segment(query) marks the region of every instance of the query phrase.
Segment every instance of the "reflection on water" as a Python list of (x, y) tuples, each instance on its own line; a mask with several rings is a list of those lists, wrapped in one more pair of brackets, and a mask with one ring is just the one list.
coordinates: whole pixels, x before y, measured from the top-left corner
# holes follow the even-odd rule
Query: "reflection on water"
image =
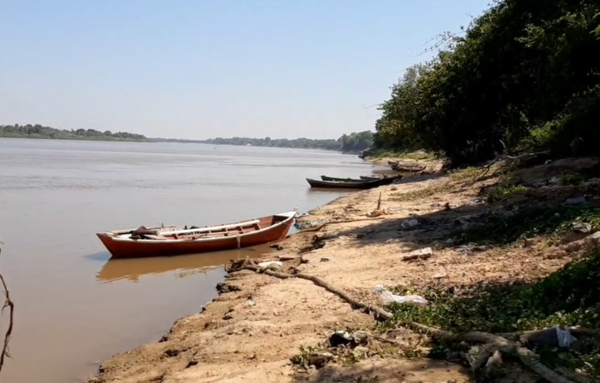
[(0, 238), (5, 244), (0, 262), (16, 305), (15, 328), (11, 341), (11, 356), (2, 370), (2, 383), (42, 382), (47, 383), (77, 382), (79, 378), (95, 371), (94, 362), (145, 343), (158, 340), (179, 317), (195, 313), (216, 295), (215, 287), (224, 277), (223, 267), (212, 268), (235, 257), (256, 256), (270, 248), (255, 248), (234, 252), (148, 259), (112, 260), (94, 233), (129, 227), (168, 225), (213, 225), (220, 222), (234, 222), (299, 208), (300, 213), (307, 211), (347, 193), (342, 191), (311, 192), (305, 178), (318, 178), (321, 174), (350, 178), (368, 174), (375, 168), (354, 156), (315, 150), (221, 146), (216, 150), (211, 145), (170, 143), (134, 143), (9, 139), (0, 139)]
[(109, 259), (98, 273), (96, 277), (99, 282), (106, 283), (121, 280), (125, 280), (136, 283), (143, 276), (177, 271), (176, 278), (182, 278), (201, 273), (206, 273), (206, 268), (223, 265), (231, 260), (237, 260), (245, 258), (257, 258), (273, 250), (268, 245), (257, 246), (235, 250), (222, 251), (210, 253), (187, 255), (168, 257), (155, 257), (138, 259), (134, 258), (130, 259)]

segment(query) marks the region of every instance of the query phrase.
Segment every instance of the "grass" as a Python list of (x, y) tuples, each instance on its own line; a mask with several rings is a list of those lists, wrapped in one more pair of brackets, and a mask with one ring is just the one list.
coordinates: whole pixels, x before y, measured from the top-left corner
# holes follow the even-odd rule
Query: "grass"
[(581, 222), (590, 223), (595, 231), (600, 229), (600, 207), (578, 207), (548, 204), (538, 204), (523, 207), (515, 212), (502, 215), (494, 215), (488, 218), (486, 222), (472, 227), (465, 231), (452, 233), (451, 236), (460, 239), (456, 242), (462, 243), (505, 245), (519, 241), (537, 235), (548, 235), (557, 237), (565, 233), (574, 222)]
[(483, 172), (482, 168), (478, 167), (467, 167), (467, 168), (456, 170), (450, 172), (449, 175), (452, 180), (459, 181), (476, 178), (477, 177)]
[(446, 184), (433, 187), (429, 187), (418, 190), (406, 192), (401, 192), (391, 193), (389, 200), (392, 201), (401, 202), (412, 201), (432, 196), (438, 193), (444, 193), (449, 192), (453, 190), (453, 186)]
[(567, 174), (561, 175), (558, 179), (560, 185), (578, 185), (587, 180), (588, 178), (585, 174), (579, 173), (575, 173), (571, 174)]
[(487, 193), (488, 201), (491, 203), (505, 201), (518, 194), (521, 194), (527, 191), (530, 188), (520, 185), (500, 185), (489, 189)]
[(441, 159), (438, 155), (420, 150), (416, 151), (382, 151), (369, 158), (376, 160), (378, 159), (389, 158), (396, 158), (416, 160), (432, 160)]
[[(430, 288), (419, 293), (432, 303), (427, 306), (401, 305), (393, 304), (389, 307), (395, 317), (381, 325), (382, 329), (393, 328), (406, 322), (412, 321), (455, 332), (465, 332), (474, 330), (497, 333), (540, 329), (557, 325), (579, 325), (590, 328), (600, 328), (600, 250), (595, 249), (580, 259), (572, 262), (535, 284), (523, 286), (494, 286), (479, 290), (466, 298), (457, 298), (450, 292)], [(579, 368), (596, 378), (600, 378), (600, 336), (585, 339), (581, 338), (570, 350), (538, 350), (545, 363), (551, 366), (559, 365), (572, 369)], [(438, 345), (432, 352), (438, 353), (443, 345)]]

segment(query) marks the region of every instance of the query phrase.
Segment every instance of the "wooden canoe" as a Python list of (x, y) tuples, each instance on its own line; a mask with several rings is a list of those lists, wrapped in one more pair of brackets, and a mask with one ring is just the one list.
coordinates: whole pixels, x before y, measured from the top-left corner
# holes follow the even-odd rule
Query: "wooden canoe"
[(161, 256), (169, 256), (201, 253), (247, 247), (285, 239), (293, 223), (297, 213), (295, 210), (270, 216), (227, 224), (197, 228), (184, 229), (174, 227), (148, 228), (142, 227), (135, 229), (97, 233), (97, 235), (107, 249), (111, 253), (113, 258), (127, 258)]
[(403, 172), (418, 172), (422, 171), (427, 167), (423, 166), (410, 164), (405, 164), (397, 163), (392, 165), (391, 164), (391, 168), (396, 171)]
[(321, 178), (324, 181), (335, 181), (354, 182), (362, 182), (365, 180), (361, 179), (343, 178), (333, 177), (322, 175)]
[(393, 183), (394, 181), (402, 178), (401, 174), (400, 176), (384, 178), (377, 180), (373, 181), (369, 181), (365, 180), (348, 182), (349, 181), (325, 181), (312, 179), (308, 178), (306, 179), (309, 184), (312, 188), (322, 188), (345, 189), (369, 189)]
[(380, 180), (387, 177), (382, 177), (364, 176), (360, 176), (361, 180), (366, 181), (375, 181)]

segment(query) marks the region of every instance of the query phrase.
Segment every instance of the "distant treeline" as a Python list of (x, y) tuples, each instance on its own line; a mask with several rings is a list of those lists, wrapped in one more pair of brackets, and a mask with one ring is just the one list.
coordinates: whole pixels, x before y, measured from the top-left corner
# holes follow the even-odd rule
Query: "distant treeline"
[(235, 137), (229, 138), (215, 138), (199, 141), (203, 143), (219, 145), (246, 145), (268, 147), (297, 148), (312, 149), (337, 150), (348, 152), (358, 152), (370, 148), (373, 143), (373, 132), (369, 131), (362, 131), (364, 132), (352, 133), (348, 135), (344, 134), (339, 139), (311, 139), (307, 138), (287, 139), (277, 139), (268, 137), (262, 138)]
[(29, 124), (25, 125), (13, 124), (15, 125), (0, 125), (0, 137), (15, 138), (61, 139), (68, 140), (93, 140), (116, 141), (147, 141), (147, 138), (143, 135), (124, 132), (99, 131), (91, 129), (63, 130), (44, 126), (37, 124), (33, 125)]
[(35, 124), (22, 125), (15, 124), (13, 125), (0, 125), (0, 137), (77, 140), (131, 141), (162, 142), (197, 143), (220, 145), (249, 145), (256, 146), (315, 149), (336, 150), (347, 152), (359, 152), (369, 148), (373, 143), (373, 132), (367, 131), (357, 133), (345, 134), (337, 139), (311, 139), (305, 138), (291, 139), (251, 138), (240, 137), (226, 138), (218, 138), (203, 140), (193, 140), (162, 138), (148, 138), (143, 135), (126, 132), (99, 131), (92, 129), (63, 130)]

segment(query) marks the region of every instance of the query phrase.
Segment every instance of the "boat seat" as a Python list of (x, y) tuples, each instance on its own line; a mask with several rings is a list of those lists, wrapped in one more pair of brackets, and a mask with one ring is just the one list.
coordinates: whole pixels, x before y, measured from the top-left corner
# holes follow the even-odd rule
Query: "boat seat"
[(160, 235), (156, 235), (146, 234), (142, 236), (145, 237), (143, 238), (154, 240), (166, 240), (168, 239)]

